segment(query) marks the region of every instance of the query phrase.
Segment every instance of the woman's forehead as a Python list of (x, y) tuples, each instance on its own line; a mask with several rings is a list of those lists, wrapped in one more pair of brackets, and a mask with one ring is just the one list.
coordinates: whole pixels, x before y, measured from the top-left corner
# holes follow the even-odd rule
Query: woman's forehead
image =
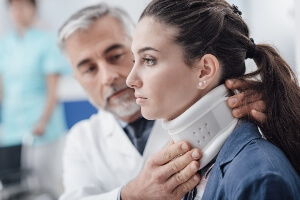
[(133, 41), (133, 46), (138, 45), (143, 45), (147, 46), (147, 44), (148, 44), (159, 46), (163, 46), (167, 44), (175, 44), (174, 39), (178, 31), (174, 28), (158, 21), (151, 17), (146, 17), (139, 21), (139, 22), (136, 27), (134, 34)]

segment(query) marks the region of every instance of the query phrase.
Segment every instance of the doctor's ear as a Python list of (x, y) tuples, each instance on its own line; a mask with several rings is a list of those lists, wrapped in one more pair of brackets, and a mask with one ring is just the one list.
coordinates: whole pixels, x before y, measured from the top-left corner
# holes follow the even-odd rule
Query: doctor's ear
[(217, 76), (219, 73), (219, 62), (217, 58), (214, 55), (210, 54), (205, 54), (198, 63), (199, 70), (198, 71), (198, 84), (197, 88), (200, 89), (205, 89), (209, 86), (218, 82), (218, 76)]

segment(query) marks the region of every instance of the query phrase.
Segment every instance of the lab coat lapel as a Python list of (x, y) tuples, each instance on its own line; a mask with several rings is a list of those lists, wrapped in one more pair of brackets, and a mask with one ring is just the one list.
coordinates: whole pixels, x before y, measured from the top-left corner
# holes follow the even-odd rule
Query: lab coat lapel
[[(114, 173), (115, 177), (121, 184), (125, 184), (134, 177), (138, 175), (142, 168), (147, 158), (154, 153), (160, 150), (169, 142), (170, 138), (166, 131), (162, 128), (160, 120), (155, 122), (151, 132), (147, 143), (145, 148), (143, 158), (139, 153), (129, 139), (126, 134), (112, 114), (104, 112), (101, 118), (101, 123), (103, 123), (103, 127), (102, 131), (104, 132), (107, 143), (107, 152), (111, 152), (106, 156), (106, 161)], [(122, 166), (126, 166), (125, 168)]]
[(116, 119), (113, 115), (104, 111), (102, 111), (103, 113), (101, 117), (101, 122), (102, 120), (104, 130), (104, 134), (106, 135), (109, 146), (109, 148), (113, 151), (115, 151), (125, 155), (134, 157), (141, 158), (141, 156), (129, 139), (128, 137)]
[(110, 113), (103, 111), (103, 115), (101, 117), (101, 128), (104, 135), (105, 145), (104, 150), (106, 153), (102, 156), (104, 156), (103, 160), (108, 167), (109, 165), (110, 171), (112, 173), (116, 182), (120, 185), (124, 185), (133, 178), (137, 176), (144, 163), (142, 157), (131, 142), (123, 130), (114, 116)]

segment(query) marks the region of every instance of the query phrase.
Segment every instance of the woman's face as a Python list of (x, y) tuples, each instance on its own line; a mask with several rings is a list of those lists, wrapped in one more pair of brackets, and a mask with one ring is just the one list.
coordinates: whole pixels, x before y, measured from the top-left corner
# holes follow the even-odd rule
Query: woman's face
[(184, 61), (184, 57), (182, 49), (180, 46), (174, 43), (173, 38), (177, 30), (171, 27), (156, 21), (150, 17), (145, 17), (138, 23), (133, 37), (132, 50), (135, 62), (132, 70), (127, 79), (127, 85), (135, 89), (136, 102), (140, 105), (143, 116), (148, 119), (165, 119), (170, 120), (177, 117), (193, 104), (202, 96), (201, 91), (197, 88), (199, 81), (197, 73), (197, 67), (187, 65)]

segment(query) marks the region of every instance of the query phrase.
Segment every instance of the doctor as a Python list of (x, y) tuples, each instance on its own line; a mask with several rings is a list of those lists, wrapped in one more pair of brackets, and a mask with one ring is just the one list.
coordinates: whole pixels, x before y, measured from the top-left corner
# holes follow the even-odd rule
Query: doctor
[[(93, 199), (98, 200), (119, 199), (126, 200), (129, 193), (137, 199), (165, 199), (171, 195), (180, 198), (199, 183), (200, 178), (196, 173), (199, 167), (200, 150), (191, 148), (187, 142), (172, 143), (166, 132), (162, 128), (159, 122), (145, 120), (141, 115), (140, 108), (135, 102), (134, 91), (126, 86), (126, 79), (132, 67), (133, 56), (130, 50), (131, 42), (131, 35), (134, 25), (128, 16), (123, 10), (100, 4), (80, 10), (74, 14), (62, 27), (59, 32), (59, 45), (66, 54), (72, 66), (73, 74), (88, 94), (92, 103), (101, 111), (87, 120), (80, 122), (72, 128), (69, 134), (64, 154), (64, 181), (65, 191), (60, 200)], [(257, 120), (264, 121), (264, 103), (257, 99), (250, 106), (251, 113)], [(248, 108), (238, 108), (242, 95), (230, 98), (234, 116), (240, 117), (247, 113)], [(146, 190), (136, 190), (136, 185), (143, 185)], [(228, 83), (232, 87), (239, 87), (240, 82), (235, 82), (235, 86)]]

